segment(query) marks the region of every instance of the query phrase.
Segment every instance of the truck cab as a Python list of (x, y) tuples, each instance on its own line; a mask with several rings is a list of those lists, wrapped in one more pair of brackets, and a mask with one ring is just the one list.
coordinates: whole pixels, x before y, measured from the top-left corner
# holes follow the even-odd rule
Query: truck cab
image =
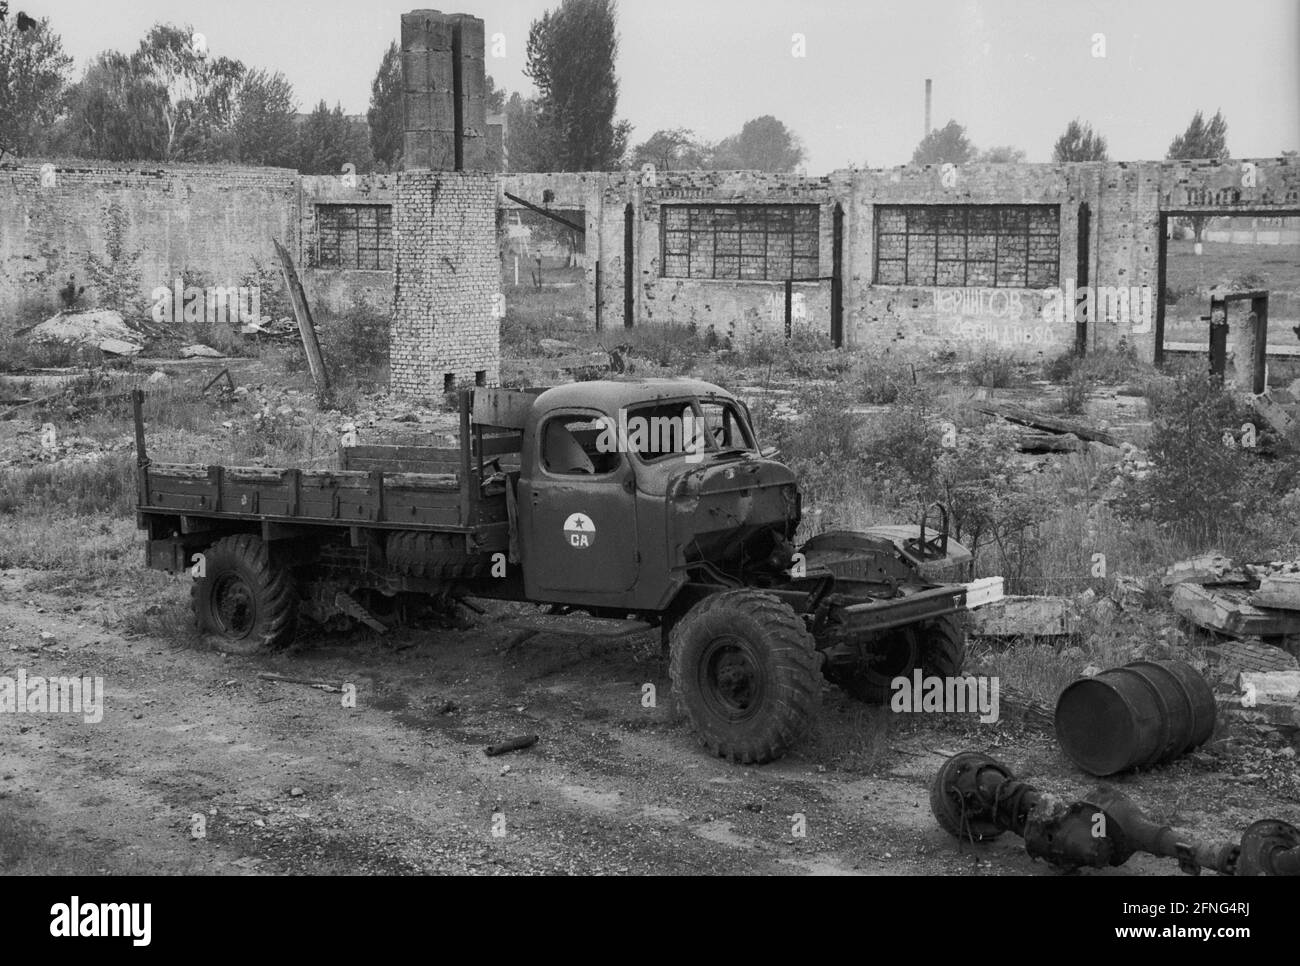
[(548, 390), (535, 399), (524, 428), (516, 501), (525, 591), (527, 598), (632, 611), (663, 611), (696, 569), (709, 567), (739, 576), (746, 567), (770, 557), (776, 547), (792, 538), (800, 516), (794, 473), (760, 453), (745, 405), (729, 393), (710, 383), (678, 379), (577, 383)]

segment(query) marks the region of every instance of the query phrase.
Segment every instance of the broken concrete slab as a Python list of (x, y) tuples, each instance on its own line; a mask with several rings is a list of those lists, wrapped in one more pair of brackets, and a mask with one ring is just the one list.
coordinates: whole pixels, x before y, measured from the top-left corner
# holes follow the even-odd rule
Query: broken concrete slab
[(1236, 683), (1238, 692), (1251, 695), (1259, 701), (1293, 702), (1300, 698), (1300, 670), (1262, 672), (1256, 671), (1242, 671), (1237, 676)]
[(1300, 611), (1300, 574), (1271, 574), (1261, 577), (1259, 587), (1252, 596), (1251, 601), (1258, 607), (1296, 611)]
[(202, 344), (197, 344), (184, 347), (180, 351), (181, 358), (224, 358), (224, 354), (213, 348)]
[(1052, 637), (1071, 636), (1077, 632), (1077, 616), (1068, 598), (1044, 596), (1010, 596), (970, 612), (968, 627), (971, 636), (1004, 638), (1023, 637)]
[(584, 352), (580, 346), (570, 342), (548, 338), (538, 340), (538, 347), (544, 355), (555, 357)]
[(1004, 599), (1004, 578), (1000, 576), (994, 576), (977, 579), (964, 585), (967, 590), (966, 605), (968, 609), (975, 609)]
[(1177, 585), (1173, 591), (1172, 604), (1174, 611), (1197, 626), (1235, 637), (1280, 637), (1300, 633), (1300, 613), (1278, 610), (1268, 610), (1252, 605), (1250, 591), (1225, 587), (1208, 588), (1195, 583), (1185, 582)]
[(143, 351), (143, 347), (137, 344), (117, 339), (103, 339), (98, 343), (97, 347), (106, 354), (128, 357), (136, 355)]
[(1281, 404), (1267, 393), (1258, 395), (1251, 395), (1247, 397), (1248, 404), (1266, 425), (1279, 434), (1286, 435), (1295, 424), (1296, 420)]
[(1161, 581), (1162, 585), (1167, 587), (1185, 583), (1208, 585), (1227, 584), (1246, 584), (1252, 582), (1252, 578), (1234, 565), (1233, 561), (1220, 553), (1212, 551), (1170, 565)]

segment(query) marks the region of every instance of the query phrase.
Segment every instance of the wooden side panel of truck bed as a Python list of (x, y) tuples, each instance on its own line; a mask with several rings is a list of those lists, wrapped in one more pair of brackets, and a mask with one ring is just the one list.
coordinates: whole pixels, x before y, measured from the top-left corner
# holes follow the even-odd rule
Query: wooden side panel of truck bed
[(288, 522), (378, 526), (396, 528), (468, 529), (507, 521), (504, 496), (478, 496), (472, 500), (467, 516), (463, 512), (462, 490), (458, 475), (356, 470), (314, 471), (252, 467), (229, 467), (158, 463), (145, 468), (145, 486), (140, 510), (144, 513), (282, 520)]

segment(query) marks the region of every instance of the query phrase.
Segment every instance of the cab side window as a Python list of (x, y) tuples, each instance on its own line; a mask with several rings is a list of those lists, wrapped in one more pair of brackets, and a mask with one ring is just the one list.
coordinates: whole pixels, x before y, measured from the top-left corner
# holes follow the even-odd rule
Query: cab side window
[(606, 427), (601, 421), (589, 415), (555, 415), (547, 421), (543, 429), (541, 454), (543, 466), (551, 473), (563, 475), (602, 475), (614, 471), (620, 464), (620, 455), (615, 451), (605, 452), (599, 444)]

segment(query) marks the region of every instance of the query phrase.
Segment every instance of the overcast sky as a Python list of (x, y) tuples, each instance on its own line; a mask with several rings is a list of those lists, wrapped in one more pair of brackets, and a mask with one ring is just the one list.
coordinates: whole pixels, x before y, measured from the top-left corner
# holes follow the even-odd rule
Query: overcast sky
[[(1196, 110), (1224, 112), (1233, 157), (1272, 157), (1300, 147), (1300, 2), (1280, 0), (860, 0), (620, 0), (619, 115), (634, 123), (634, 144), (660, 128), (686, 127), (711, 140), (736, 132), (747, 118), (773, 113), (803, 138), (811, 174), (855, 164), (877, 167), (906, 163), (923, 133), (923, 79), (934, 78), (934, 126), (956, 118), (979, 148), (1007, 144), (1024, 149), (1030, 161), (1049, 161), (1054, 140), (1075, 115), (1089, 121), (1108, 139), (1112, 159), (1159, 159)], [(365, 113), (372, 79), (387, 44), (398, 36), (400, 14), (415, 5), (337, 0), (310, 3), (240, 0), (11, 0), (11, 8), (50, 18), (81, 73), (88, 59), (104, 49), (133, 50), (154, 21), (189, 24), (206, 36), (211, 51), (287, 74), (305, 111), (322, 98), (352, 114)], [(504, 34), (506, 57), (488, 59), (488, 72), (507, 90), (530, 90), (522, 71), (528, 24), (559, 0), (456, 0), (441, 9), (481, 16), (489, 36)], [(806, 57), (793, 57), (793, 34), (805, 37)], [(1105, 57), (1094, 56), (1095, 34), (1104, 34)]]

